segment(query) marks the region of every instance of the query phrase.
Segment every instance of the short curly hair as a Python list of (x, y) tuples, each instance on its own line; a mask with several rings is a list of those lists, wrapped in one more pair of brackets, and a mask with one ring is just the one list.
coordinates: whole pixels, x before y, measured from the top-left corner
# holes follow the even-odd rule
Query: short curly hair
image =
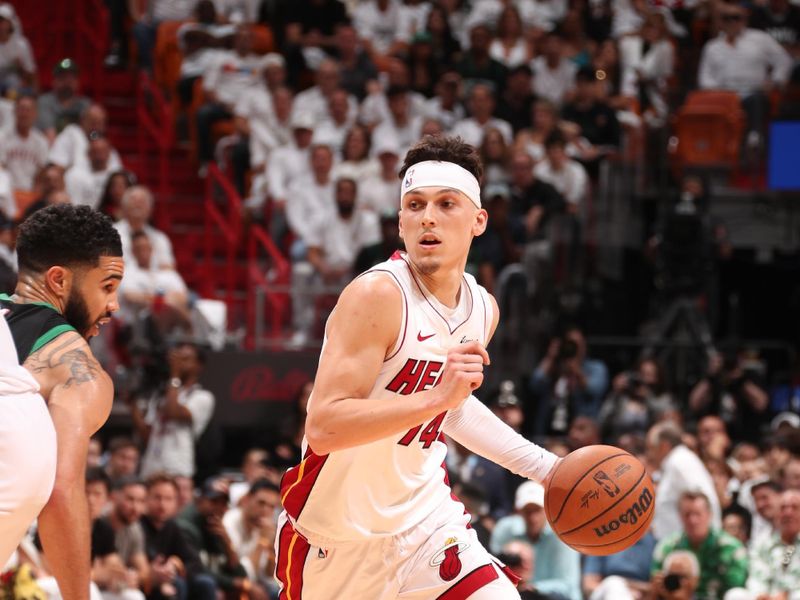
[(58, 204), (49, 206), (34, 213), (21, 224), (17, 241), (17, 252), (20, 271), (41, 273), (53, 266), (80, 267), (96, 267), (101, 256), (122, 257), (122, 246), (120, 237), (109, 217), (86, 206), (75, 206), (67, 204)]
[(399, 172), (399, 178), (402, 180), (407, 170), (415, 164), (426, 161), (438, 161), (455, 163), (471, 173), (480, 182), (483, 174), (483, 168), (481, 160), (475, 148), (467, 143), (461, 137), (435, 136), (428, 135), (409, 150), (406, 155), (402, 166)]

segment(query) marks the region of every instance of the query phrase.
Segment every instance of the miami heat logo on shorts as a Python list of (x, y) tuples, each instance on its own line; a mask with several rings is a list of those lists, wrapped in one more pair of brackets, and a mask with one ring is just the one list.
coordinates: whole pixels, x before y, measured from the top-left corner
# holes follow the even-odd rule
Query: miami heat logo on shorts
[(446, 540), (444, 547), (440, 550), (430, 559), (430, 567), (439, 567), (439, 575), (442, 580), (448, 582), (458, 577), (462, 569), (462, 563), (458, 555), (466, 550), (470, 545), (465, 542), (459, 542), (454, 536)]

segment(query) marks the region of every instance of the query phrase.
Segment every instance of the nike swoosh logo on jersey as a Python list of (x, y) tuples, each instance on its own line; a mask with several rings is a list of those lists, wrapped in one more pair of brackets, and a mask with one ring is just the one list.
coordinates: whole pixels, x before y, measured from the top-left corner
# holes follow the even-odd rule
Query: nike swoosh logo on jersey
[(421, 330), (418, 334), (417, 338), (419, 342), (422, 342), (434, 336), (435, 334), (436, 333), (425, 336), (422, 335)]

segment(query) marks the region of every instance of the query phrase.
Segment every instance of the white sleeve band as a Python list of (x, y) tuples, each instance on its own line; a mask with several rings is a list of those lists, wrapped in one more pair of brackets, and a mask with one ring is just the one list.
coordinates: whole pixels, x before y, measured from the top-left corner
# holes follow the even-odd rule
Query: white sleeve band
[(527, 440), (502, 421), (487, 407), (472, 394), (457, 410), (448, 412), (444, 422), (443, 431), (456, 441), (473, 452), (504, 467), (515, 474), (540, 482), (544, 479), (555, 463), (558, 457), (554, 454)]

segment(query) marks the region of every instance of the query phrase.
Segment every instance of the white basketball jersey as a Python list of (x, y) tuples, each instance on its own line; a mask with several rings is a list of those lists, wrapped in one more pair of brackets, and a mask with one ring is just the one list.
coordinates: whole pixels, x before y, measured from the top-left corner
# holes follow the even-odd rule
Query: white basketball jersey
[[(369, 537), (394, 535), (407, 530), (419, 523), (445, 502), (450, 501), (451, 493), (444, 464), (446, 452), (442, 428), (446, 413), (405, 432), (370, 443), (320, 456), (313, 453), (304, 440), (304, 460), (286, 473), (281, 484), (283, 506), (301, 531), (335, 541), (359, 540)], [(463, 276), (458, 306), (453, 309), (445, 307), (427, 290), (413, 272), (404, 253), (397, 253), (390, 259), (367, 272), (383, 273), (397, 285), (403, 295), (403, 316), (397, 342), (382, 367), (369, 398), (402, 403), (404, 395), (429, 389), (436, 385), (441, 377), (448, 350), (458, 344), (474, 340), (486, 345), (493, 318), (492, 305), (487, 293), (468, 273)]]

